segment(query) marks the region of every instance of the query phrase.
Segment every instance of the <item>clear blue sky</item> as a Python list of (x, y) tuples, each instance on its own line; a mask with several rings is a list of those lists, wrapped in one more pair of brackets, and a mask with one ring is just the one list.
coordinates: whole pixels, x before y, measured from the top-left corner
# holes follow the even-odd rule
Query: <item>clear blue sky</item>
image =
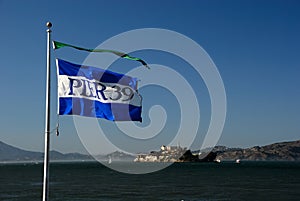
[[(280, 141), (286, 141), (300, 139), (300, 22), (300, 1), (237, 1), (93, 1), (34, 1), (0, 0), (0, 40), (1, 44), (0, 53), (1, 76), (0, 123), (0, 141), (29, 150), (35, 150), (42, 151), (44, 144), (44, 122), (46, 62), (46, 30), (45, 23), (50, 20), (53, 24), (53, 39), (90, 48), (95, 47), (107, 39), (117, 34), (134, 29), (143, 28), (160, 28), (169, 29), (183, 34), (194, 40), (204, 48), (214, 61), (222, 77), (227, 95), (227, 117), (223, 133), (218, 144), (233, 147), (247, 147), (267, 144)], [(61, 135), (52, 137), (52, 148), (64, 152), (85, 152), (78, 137), (71, 117), (61, 117)], [(173, 64), (180, 63), (182, 69), (185, 65), (171, 56), (161, 55), (154, 51), (136, 52), (137, 56), (142, 57), (150, 63)], [(60, 56), (76, 63), (82, 62), (88, 54), (72, 50), (61, 50), (53, 56)], [(133, 65), (132, 62), (117, 60), (118, 64), (126, 66)], [(205, 123), (208, 118), (206, 109), (199, 108), (204, 111), (201, 117)], [(53, 113), (56, 112), (56, 97), (52, 96)], [(152, 92), (145, 89), (143, 93), (145, 98)], [(165, 132), (171, 132), (177, 125), (171, 125), (171, 129)], [(201, 142), (196, 139), (194, 149)], [(52, 76), (55, 81), (55, 69)], [(208, 96), (207, 92), (203, 92), (203, 96)], [(54, 121), (52, 127), (56, 127)]]

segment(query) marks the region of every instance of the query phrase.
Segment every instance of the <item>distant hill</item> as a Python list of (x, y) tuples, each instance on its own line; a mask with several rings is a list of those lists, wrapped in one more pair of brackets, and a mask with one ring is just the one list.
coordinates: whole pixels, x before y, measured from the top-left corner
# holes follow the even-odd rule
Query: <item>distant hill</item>
[(264, 146), (256, 146), (249, 148), (244, 149), (240, 148), (228, 148), (224, 146), (218, 146), (213, 149), (214, 150), (212, 151), (217, 153), (217, 159), (224, 160), (236, 160), (236, 159), (256, 161), (300, 161), (300, 140), (297, 141), (285, 142), (276, 143)]
[[(40, 152), (36, 152), (23, 150), (4, 143), (0, 141), (0, 162), (21, 161), (42, 161), (44, 158), (44, 153)], [(90, 156), (77, 153), (73, 153), (63, 154), (59, 152), (55, 151), (50, 151), (50, 160), (90, 160), (93, 158)]]
[[(26, 151), (4, 143), (0, 141), (0, 162), (8, 162), (29, 161), (43, 161), (44, 157), (44, 153), (40, 152)], [(50, 151), (50, 160), (57, 161), (71, 161), (92, 160), (96, 160), (92, 157), (93, 156), (76, 153), (70, 153), (64, 154), (57, 151)], [(113, 161), (133, 161), (135, 157), (135, 156), (130, 155), (120, 152), (116, 151), (107, 155), (97, 155), (96, 157), (98, 160), (107, 161), (110, 159)]]
[(105, 155), (98, 155), (94, 157), (98, 159), (96, 160), (105, 161), (110, 161), (108, 160), (115, 161), (132, 161), (134, 160), (136, 156), (127, 154), (122, 152), (116, 151), (115, 152)]
[(43, 153), (38, 152), (26, 151), (12, 146), (4, 143), (0, 141), (0, 161), (25, 161), (32, 160), (36, 161), (39, 160), (43, 160)]

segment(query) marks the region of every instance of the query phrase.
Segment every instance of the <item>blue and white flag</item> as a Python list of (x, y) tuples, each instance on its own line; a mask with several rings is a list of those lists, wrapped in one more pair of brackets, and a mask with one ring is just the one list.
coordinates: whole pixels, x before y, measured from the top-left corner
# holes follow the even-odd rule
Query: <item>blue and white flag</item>
[(103, 118), (113, 121), (142, 121), (141, 115), (142, 105), (142, 98), (137, 91), (137, 79), (132, 77), (95, 67), (74, 64), (60, 59), (56, 59), (57, 69), (58, 89), (59, 115), (78, 115), (90, 117)]

